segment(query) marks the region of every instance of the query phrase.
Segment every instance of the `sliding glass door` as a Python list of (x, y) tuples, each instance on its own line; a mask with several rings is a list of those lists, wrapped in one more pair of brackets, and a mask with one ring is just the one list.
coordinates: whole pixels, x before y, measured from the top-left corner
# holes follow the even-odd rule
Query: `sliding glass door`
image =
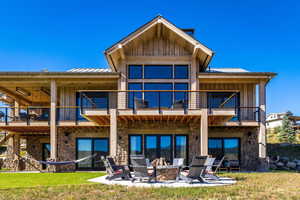
[(164, 135), (166, 134), (158, 135), (139, 135), (129, 135), (129, 151), (130, 155), (143, 155), (151, 161), (157, 158), (165, 158), (167, 162), (172, 163), (173, 158), (185, 158), (187, 161), (188, 147), (188, 139), (187, 135)]
[(92, 158), (90, 158), (83, 161), (77, 164), (77, 168), (79, 169), (94, 170), (100, 170), (104, 168), (103, 164), (101, 161), (101, 156), (107, 156), (109, 153), (109, 142), (108, 138), (78, 138), (77, 140), (76, 151), (77, 159), (85, 158), (86, 157), (96, 155)]
[(208, 147), (209, 155), (211, 155), (214, 157), (219, 160), (224, 156), (225, 156), (225, 160), (240, 160), (240, 139), (238, 138), (209, 138), (208, 141)]

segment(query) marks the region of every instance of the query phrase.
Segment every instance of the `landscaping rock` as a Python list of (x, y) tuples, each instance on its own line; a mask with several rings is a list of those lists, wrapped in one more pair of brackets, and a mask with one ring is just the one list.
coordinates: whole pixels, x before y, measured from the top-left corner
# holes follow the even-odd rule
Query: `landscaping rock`
[(289, 168), (292, 169), (296, 169), (297, 164), (294, 162), (289, 162), (285, 165)]
[(274, 164), (270, 164), (269, 168), (272, 170), (276, 170), (277, 168), (278, 167)]
[(286, 165), (282, 162), (279, 162), (275, 164), (277, 165), (275, 166), (280, 167), (284, 167)]
[(281, 157), (280, 160), (280, 162), (284, 162), (282, 163), (287, 164), (289, 162), (289, 158), (287, 157)]

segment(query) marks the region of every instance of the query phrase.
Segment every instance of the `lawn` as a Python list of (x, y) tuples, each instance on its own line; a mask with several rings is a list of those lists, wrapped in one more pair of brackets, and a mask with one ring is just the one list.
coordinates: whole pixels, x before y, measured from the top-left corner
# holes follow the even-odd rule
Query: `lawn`
[[(0, 181), (1, 187), (6, 189), (0, 189), (0, 199), (57, 199), (62, 200), (67, 199), (90, 199), (88, 200), (103, 199), (111, 200), (118, 199), (134, 199), (138, 200), (145, 199), (149, 200), (154, 199), (162, 199), (166, 200), (173, 199), (187, 200), (198, 199), (261, 199), (265, 200), (270, 199), (299, 199), (300, 195), (300, 173), (282, 172), (274, 172), (270, 173), (238, 173), (224, 174), (238, 180), (237, 184), (231, 186), (227, 186), (203, 188), (135, 188), (129, 188), (118, 186), (110, 186), (98, 184), (90, 184), (85, 180), (102, 174), (96, 173), (76, 173), (54, 174), (0, 174)], [(31, 185), (36, 187), (27, 188)], [(10, 188), (14, 186), (18, 189)]]

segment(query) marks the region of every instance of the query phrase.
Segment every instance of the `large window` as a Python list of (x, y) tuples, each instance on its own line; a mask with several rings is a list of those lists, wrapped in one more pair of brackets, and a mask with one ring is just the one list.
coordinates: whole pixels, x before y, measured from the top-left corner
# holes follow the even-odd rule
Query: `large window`
[(188, 79), (188, 67), (185, 65), (175, 65), (174, 68), (175, 69), (174, 72), (174, 78), (177, 79)]
[[(177, 91), (173, 92), (170, 90), (188, 90), (188, 83), (143, 83), (128, 83), (128, 90), (156, 90), (161, 92), (152, 91), (148, 92), (128, 92), (128, 107), (132, 109), (135, 102), (138, 109), (137, 103), (138, 105), (137, 100), (143, 101), (145, 105), (143, 108), (158, 108), (159, 106), (162, 108), (186, 108), (188, 103), (188, 92), (181, 92)], [(168, 90), (165, 93), (164, 90)]]
[(144, 68), (144, 78), (147, 79), (169, 79), (173, 78), (173, 66), (171, 65), (162, 65), (164, 66), (156, 65), (145, 65)]
[(174, 79), (172, 78), (179, 79), (188, 79), (189, 77), (189, 69), (188, 65), (129, 65), (128, 68), (128, 78), (131, 79), (143, 79), (141, 78), (148, 79)]
[(142, 66), (140, 65), (131, 65), (129, 66), (128, 67), (128, 78), (131, 79), (142, 79)]
[[(172, 92), (145, 92), (144, 94), (144, 98), (147, 102), (148, 100), (148, 107), (151, 108), (157, 108), (159, 105), (160, 103), (160, 107), (165, 108), (169, 108), (172, 106), (173, 98)], [(173, 84), (171, 83), (145, 83), (144, 86), (144, 90), (173, 90)]]
[(96, 155), (95, 156), (89, 159), (87, 159), (77, 164), (77, 168), (80, 169), (95, 169), (97, 170), (104, 169), (103, 163), (101, 161), (101, 156), (107, 156), (109, 153), (109, 142), (108, 138), (78, 138), (77, 140), (76, 151), (77, 159), (79, 159), (94, 155)]
[(157, 158), (161, 158), (161, 157), (165, 158), (167, 162), (172, 163), (173, 158), (184, 158), (187, 162), (188, 156), (187, 158), (188, 152), (188, 139), (187, 135), (154, 135), (148, 134), (150, 135), (129, 135), (129, 149), (130, 155), (143, 155), (151, 161)]
[[(82, 92), (80, 95), (79, 91), (77, 94), (76, 92), (76, 106), (79, 107), (86, 108), (103, 109), (107, 109), (109, 105), (108, 93), (106, 92)], [(86, 119), (80, 115), (80, 108), (77, 108), (76, 111), (76, 119), (80, 121), (85, 121)], [(69, 112), (71, 111), (70, 109)]]
[(217, 159), (219, 160), (224, 156), (225, 156), (225, 160), (239, 160), (240, 154), (240, 142), (239, 138), (209, 138), (208, 141), (208, 147), (209, 155), (211, 155)]
[(208, 104), (209, 108), (234, 108), (239, 107), (239, 93), (233, 92), (209, 92), (208, 95)]

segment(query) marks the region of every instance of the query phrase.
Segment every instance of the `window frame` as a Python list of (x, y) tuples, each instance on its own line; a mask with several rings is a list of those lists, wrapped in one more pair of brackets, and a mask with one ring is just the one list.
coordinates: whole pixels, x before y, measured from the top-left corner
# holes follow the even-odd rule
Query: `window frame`
[[(241, 138), (237, 137), (208, 137), (208, 140), (213, 139), (217, 139), (223, 141), (221, 142), (222, 146), (222, 153), (223, 155), (221, 156), (225, 156), (224, 152), (225, 154), (224, 148), (225, 150), (224, 144), (224, 140), (229, 139), (236, 139), (238, 142), (238, 161), (241, 162)], [(208, 147), (208, 153), (209, 151), (209, 145)]]

